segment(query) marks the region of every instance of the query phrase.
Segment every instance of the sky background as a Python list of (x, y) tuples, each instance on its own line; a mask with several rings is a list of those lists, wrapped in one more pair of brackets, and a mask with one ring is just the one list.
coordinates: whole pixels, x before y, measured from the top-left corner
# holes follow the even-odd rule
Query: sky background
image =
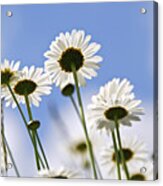
[[(142, 118), (142, 122), (129, 129), (125, 127), (125, 132), (132, 132), (141, 135), (149, 147), (149, 150), (152, 151), (153, 131), (153, 75), (153, 25), (152, 21), (153, 15), (153, 1), (149, 2), (111, 3), (56, 4), (38, 5), (13, 5), (2, 6), (1, 16), (2, 24), (2, 46), (1, 50), (2, 56), (2, 61), (6, 58), (10, 60), (21, 60), (21, 67), (34, 65), (38, 67), (44, 67), (44, 61), (46, 60), (42, 54), (47, 51), (52, 40), (62, 32), (70, 31), (73, 29), (82, 29), (88, 34), (92, 34), (92, 41), (100, 43), (102, 47), (98, 54), (103, 57), (103, 61), (99, 70), (96, 78), (87, 81), (87, 86), (82, 89), (82, 93), (86, 110), (87, 104), (91, 102), (91, 95), (98, 93), (99, 87), (111, 80), (115, 77), (126, 78), (130, 80), (134, 86), (134, 91), (137, 98), (143, 101), (142, 105), (145, 109), (146, 113)], [(53, 90), (51, 96), (45, 96), (42, 101), (39, 108), (32, 107), (34, 118), (41, 120), (41, 126), (39, 132), (48, 154), (52, 165), (61, 164), (55, 160), (54, 155), (60, 157), (60, 153), (53, 150), (52, 146), (57, 146), (54, 139), (60, 139), (62, 135), (57, 134), (63, 123), (79, 123), (69, 100), (61, 95), (60, 90), (53, 85)], [(16, 161), (21, 169), (23, 166), (22, 173), (23, 176), (32, 176), (35, 172), (35, 167), (33, 155), (31, 151), (31, 145), (17, 109), (6, 108), (5, 111), (5, 119), (6, 135), (15, 155)], [(141, 14), (140, 12), (141, 7), (147, 8), (147, 14)], [(5, 13), (9, 10), (13, 12), (13, 17), (7, 17)], [(60, 121), (58, 114), (62, 115), (63, 122)], [(9, 175), (13, 175), (12, 170)], [(69, 133), (72, 132), (70, 127)]]

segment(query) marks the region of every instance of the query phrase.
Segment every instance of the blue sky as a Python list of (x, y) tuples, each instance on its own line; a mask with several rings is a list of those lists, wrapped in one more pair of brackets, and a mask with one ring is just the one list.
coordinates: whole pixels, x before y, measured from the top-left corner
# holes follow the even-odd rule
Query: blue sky
[[(136, 96), (147, 104), (152, 104), (153, 90), (153, 25), (152, 21), (153, 11), (153, 1), (149, 2), (112, 3), (63, 4), (31, 5), (13, 5), (2, 6), (2, 60), (6, 58), (10, 60), (19, 60), (22, 62), (20, 67), (33, 65), (43, 67), (45, 59), (43, 53), (48, 50), (50, 44), (60, 32), (70, 31), (73, 29), (83, 29), (87, 33), (92, 35), (92, 40), (103, 45), (99, 53), (104, 59), (98, 72), (98, 76), (92, 80), (87, 82), (87, 87), (82, 89), (82, 93), (88, 100), (91, 98), (91, 94), (98, 92), (99, 87), (114, 77), (127, 78), (134, 84)], [(43, 100), (39, 108), (33, 108), (35, 117), (40, 119), (44, 123), (40, 131), (43, 137), (45, 136), (48, 126), (45, 122), (49, 121), (50, 116), (48, 112), (48, 103), (54, 103), (61, 111), (64, 103), (71, 107), (71, 105), (67, 99), (61, 96), (59, 89), (53, 86), (53, 91), (51, 95), (43, 98)], [(139, 9), (143, 7), (147, 9), (147, 13), (142, 15)], [(5, 12), (9, 10), (13, 12), (13, 16), (8, 18)], [(6, 112), (11, 112), (17, 114), (17, 111), (9, 108)]]

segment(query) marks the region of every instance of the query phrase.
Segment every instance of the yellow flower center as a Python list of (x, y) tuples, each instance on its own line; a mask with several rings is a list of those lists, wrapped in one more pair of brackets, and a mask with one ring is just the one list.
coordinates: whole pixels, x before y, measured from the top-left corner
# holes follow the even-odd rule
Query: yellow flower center
[(31, 94), (35, 91), (36, 87), (37, 89), (37, 84), (31, 80), (30, 80), (25, 79), (20, 81), (15, 85), (14, 89), (15, 93), (16, 93), (22, 96), (25, 95), (23, 96)]
[(81, 49), (76, 49), (72, 47), (70, 48), (69, 48), (65, 51), (63, 52), (61, 58), (57, 61), (59, 62), (62, 69), (63, 70), (67, 72), (72, 72), (72, 64), (75, 68), (77, 72), (82, 66), (84, 61), (84, 57), (80, 50)]
[(78, 143), (75, 148), (76, 148), (76, 151), (80, 153), (85, 153), (87, 150), (87, 146), (85, 142), (80, 142), (82, 143)]
[(124, 108), (119, 106), (118, 107), (114, 107), (110, 108), (104, 112), (105, 117), (110, 120), (114, 120), (117, 119), (118, 120), (123, 118), (127, 116), (128, 115), (128, 111)]
[[(127, 148), (123, 148), (122, 150), (123, 152), (125, 161), (127, 162), (131, 160), (134, 154), (133, 151)], [(112, 159), (115, 163), (117, 160), (116, 155), (117, 154), (113, 153)], [(120, 154), (120, 151), (118, 151), (118, 159), (119, 163), (123, 163), (122, 162)]]
[(130, 177), (130, 180), (134, 180), (145, 181), (146, 180), (145, 176), (139, 173), (137, 174), (135, 174)]
[(14, 71), (13, 73), (10, 69), (7, 68), (1, 71), (1, 83), (2, 85), (6, 85), (10, 83), (11, 79), (14, 75)]

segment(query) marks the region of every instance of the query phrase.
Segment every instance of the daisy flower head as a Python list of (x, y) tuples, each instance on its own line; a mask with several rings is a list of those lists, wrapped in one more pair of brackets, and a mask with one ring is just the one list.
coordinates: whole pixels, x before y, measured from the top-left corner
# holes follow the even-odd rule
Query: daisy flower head
[(63, 179), (70, 179), (77, 178), (78, 176), (78, 174), (76, 172), (66, 168), (62, 167), (60, 169), (56, 170), (45, 170), (39, 171), (39, 176), (42, 177), (48, 178)]
[(70, 158), (74, 157), (76, 162), (74, 162), (74, 164), (76, 163), (76, 165), (80, 165), (83, 169), (84, 170), (89, 170), (91, 167), (90, 161), (89, 160), (88, 149), (86, 141), (84, 138), (78, 137), (76, 140), (72, 141), (70, 141), (70, 143), (68, 147)]
[[(19, 74), (19, 79), (15, 82), (12, 88), (14, 93), (17, 98), (18, 102), (21, 103), (25, 104), (25, 96), (28, 96), (29, 102), (31, 104), (38, 107), (41, 100), (41, 96), (44, 95), (48, 95), (51, 93), (51, 89), (50, 82), (48, 74), (43, 72), (43, 68), (36, 68), (33, 66), (32, 65), (29, 69), (26, 65), (22, 70), (20, 76)], [(6, 97), (7, 106), (12, 105), (13, 108), (17, 106), (16, 105), (10, 93), (8, 93), (8, 95)]]
[(72, 153), (77, 154), (83, 155), (87, 153), (87, 146), (86, 142), (84, 138), (79, 138), (81, 139), (77, 139), (77, 140), (72, 142), (70, 146), (70, 149)]
[[(76, 123), (75, 118), (73, 123), (72, 121), (70, 126), (68, 121), (65, 125), (65, 127), (67, 131), (67, 135), (65, 139), (65, 135), (61, 134), (61, 138), (63, 139), (64, 136), (65, 140), (62, 140), (62, 146), (61, 144), (60, 147), (60, 153), (61, 151), (64, 155), (64, 161), (65, 159), (65, 155), (67, 158), (66, 162), (69, 162), (70, 165), (74, 167), (79, 167), (79, 166), (85, 169), (86, 168), (90, 168), (90, 164), (88, 158), (88, 149), (84, 134), (83, 134), (81, 126), (76, 125)], [(72, 130), (73, 127), (73, 132)]]
[(82, 170), (82, 171), (89, 170), (91, 166), (90, 163), (89, 159), (87, 146), (86, 141), (84, 138), (80, 138), (79, 136), (79, 138), (73, 141), (74, 140), (68, 140), (71, 141), (67, 144), (66, 149), (68, 153), (67, 152), (67, 157), (69, 158), (70, 164), (71, 162), (73, 166), (76, 167), (80, 166)]
[[(129, 172), (135, 170), (140, 170), (146, 161), (148, 157), (148, 152), (147, 152), (145, 143), (141, 140), (134, 136), (135, 137), (131, 136), (133, 137), (128, 137), (122, 138), (122, 149), (127, 166), (129, 170)], [(116, 156), (113, 144), (110, 142), (111, 143), (107, 146), (109, 147), (104, 148), (101, 154), (101, 163), (102, 165), (106, 170), (107, 171), (110, 178), (117, 178), (117, 163)], [(121, 172), (122, 172), (122, 178), (125, 178), (125, 173), (123, 170), (122, 162), (121, 157), (119, 160)], [(118, 149), (119, 156), (120, 158), (120, 152)]]
[(100, 129), (104, 128), (108, 130), (109, 129), (113, 130), (115, 127), (115, 120), (116, 120), (121, 124), (128, 126), (131, 126), (131, 122), (134, 121), (140, 121), (140, 117), (143, 113), (143, 109), (138, 106), (141, 104), (141, 100), (137, 100), (136, 101), (135, 96), (133, 92), (132, 93), (133, 87), (127, 79), (123, 79), (121, 80), (118, 78), (114, 78), (114, 79), (106, 84), (100, 88), (100, 90), (98, 94), (93, 96), (92, 99), (92, 103), (88, 106), (89, 112), (89, 116), (88, 116), (90, 121), (93, 125), (96, 124), (97, 128)]
[(154, 177), (154, 167), (153, 162), (149, 161), (148, 161), (146, 162), (145, 162), (143, 166), (139, 169), (132, 170), (130, 177), (130, 180), (137, 181), (151, 181), (156, 179), (156, 174)]
[(77, 73), (78, 81), (79, 81), (79, 85), (83, 86), (86, 84), (85, 79), (85, 78), (90, 79), (93, 77), (97, 76), (97, 72), (96, 71), (99, 67), (99, 62), (101, 62), (103, 58), (95, 54), (100, 50), (101, 46), (101, 45), (94, 42), (90, 43), (91, 37), (91, 35), (86, 35), (84, 31), (82, 30), (73, 30), (70, 32), (62, 33), (52, 42), (50, 46), (50, 50), (45, 53), (44, 56), (48, 59), (45, 63), (45, 68), (46, 70), (51, 76), (52, 81), (58, 86), (62, 88), (68, 84), (74, 84), (74, 82), (72, 70), (72, 66), (74, 67)]
[(9, 60), (5, 59), (3, 63), (1, 63), (1, 98), (4, 98), (5, 96), (8, 91), (8, 87), (7, 87), (8, 85), (12, 86), (17, 79), (19, 74), (19, 70), (20, 62), (18, 61), (16, 62), (12, 61), (10, 62)]

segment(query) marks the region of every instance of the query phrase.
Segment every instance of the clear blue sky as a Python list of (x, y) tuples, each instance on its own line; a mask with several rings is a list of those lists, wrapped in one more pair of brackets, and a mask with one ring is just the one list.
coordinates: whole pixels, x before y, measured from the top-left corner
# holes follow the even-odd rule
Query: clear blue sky
[[(92, 80), (87, 82), (87, 87), (82, 90), (83, 95), (87, 93), (89, 98), (92, 96), (88, 93), (97, 93), (100, 86), (115, 77), (127, 78), (134, 84), (136, 96), (140, 99), (147, 103), (152, 103), (153, 89), (152, 83), (153, 79), (153, 26), (152, 22), (153, 10), (153, 1), (149, 2), (112, 3), (100, 3), (67, 4), (29, 5), (2, 6), (2, 61), (5, 57), (10, 60), (18, 60), (22, 61), (21, 66), (30, 65), (40, 66), (43, 67), (45, 59), (43, 53), (47, 51), (52, 40), (61, 32), (71, 31), (73, 29), (83, 29), (87, 33), (92, 35), (92, 40), (103, 45), (99, 53), (104, 59), (98, 72), (98, 76)], [(47, 104), (54, 102), (58, 107), (62, 108), (64, 104), (70, 104), (68, 100), (60, 95), (59, 89), (54, 86), (53, 92), (50, 96), (44, 97), (40, 107), (39, 108), (34, 108), (35, 117), (40, 119), (45, 124), (49, 119), (49, 114), (47, 111)], [(139, 9), (143, 7), (147, 9), (147, 14), (141, 14)], [(13, 17), (7, 17), (5, 12), (9, 10), (13, 12)], [(47, 125), (42, 125), (41, 132), (45, 133)]]

